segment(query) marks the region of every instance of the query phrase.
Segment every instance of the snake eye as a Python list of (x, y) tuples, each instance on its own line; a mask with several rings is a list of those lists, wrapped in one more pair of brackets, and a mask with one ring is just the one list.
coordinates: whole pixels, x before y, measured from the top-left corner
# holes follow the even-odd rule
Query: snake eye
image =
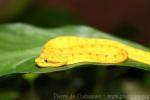
[(48, 63), (48, 60), (46, 59), (44, 59), (44, 62)]

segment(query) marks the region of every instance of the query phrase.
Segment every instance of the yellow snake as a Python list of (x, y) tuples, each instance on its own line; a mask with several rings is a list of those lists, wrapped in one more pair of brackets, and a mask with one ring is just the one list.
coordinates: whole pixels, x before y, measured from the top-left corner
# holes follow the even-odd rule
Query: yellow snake
[(45, 44), (41, 53), (39, 57), (35, 59), (36, 64), (40, 67), (56, 67), (64, 65), (72, 64), (82, 62), (92, 62), (106, 64), (118, 64), (123, 62), (127, 60), (127, 59), (131, 59), (136, 61), (150, 65), (150, 52), (141, 50), (130, 46), (128, 46), (122, 43), (107, 39), (89, 38), (80, 37), (72, 36), (61, 36), (50, 40)]

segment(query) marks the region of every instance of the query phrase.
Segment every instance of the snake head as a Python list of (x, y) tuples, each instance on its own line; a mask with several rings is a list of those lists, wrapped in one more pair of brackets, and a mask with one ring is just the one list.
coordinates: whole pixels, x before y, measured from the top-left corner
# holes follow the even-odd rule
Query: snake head
[(47, 56), (42, 55), (41, 56), (35, 59), (36, 64), (40, 67), (58, 67), (66, 64), (68, 62), (64, 59), (59, 58), (61, 57), (53, 57), (49, 55), (48, 56), (46, 55)]

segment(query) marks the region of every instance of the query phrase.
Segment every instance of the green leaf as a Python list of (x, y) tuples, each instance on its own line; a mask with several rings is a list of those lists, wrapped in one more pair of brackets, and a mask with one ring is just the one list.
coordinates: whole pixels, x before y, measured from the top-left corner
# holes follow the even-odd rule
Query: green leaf
[[(42, 29), (28, 25), (24, 24), (8, 24), (4, 25), (0, 25), (0, 52), (1, 53), (0, 60), (0, 76), (8, 74), (17, 73), (44, 73), (57, 71), (66, 70), (71, 68), (89, 65), (107, 66), (111, 66), (110, 65), (106, 64), (86, 63), (79, 63), (65, 66), (57, 68), (50, 68), (52, 67), (46, 68), (38, 68), (35, 64), (34, 60), (40, 53), (42, 47), (46, 41), (57, 36), (72, 35), (86, 37), (94, 37), (105, 38), (115, 40), (134, 47), (145, 50), (149, 51), (149, 49), (142, 46), (138, 44), (125, 40), (117, 38), (113, 36), (89, 27), (83, 26), (68, 26), (52, 29)], [(150, 70), (150, 66), (139, 62), (131, 61), (133, 60), (129, 60), (125, 62), (120, 64), (112, 64), (114, 65), (123, 66), (127, 66), (139, 68), (147, 70)]]

